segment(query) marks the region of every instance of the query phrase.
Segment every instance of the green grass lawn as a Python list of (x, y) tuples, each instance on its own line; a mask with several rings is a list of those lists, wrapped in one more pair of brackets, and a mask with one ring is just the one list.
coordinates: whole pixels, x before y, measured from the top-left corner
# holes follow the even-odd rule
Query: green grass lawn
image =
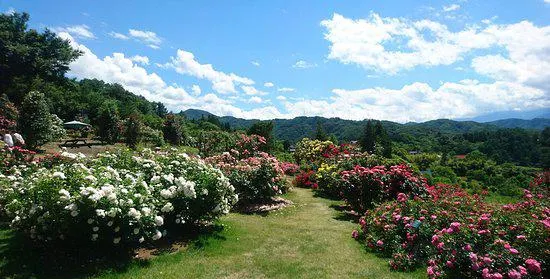
[[(335, 202), (313, 196), (311, 190), (303, 189), (295, 189), (285, 197), (295, 202), (292, 206), (263, 216), (232, 213), (219, 221), (225, 228), (220, 232), (204, 236), (193, 242), (185, 250), (156, 257), (144, 264), (135, 262), (124, 268), (107, 270), (87, 278), (232, 278), (425, 278), (425, 273), (422, 269), (414, 273), (390, 272), (386, 259), (382, 259), (371, 253), (367, 253), (361, 244), (351, 238), (351, 231), (358, 226), (347, 219), (345, 215), (330, 207)], [(9, 236), (5, 232), (0, 234), (0, 242)], [(0, 269), (3, 256), (0, 253)]]

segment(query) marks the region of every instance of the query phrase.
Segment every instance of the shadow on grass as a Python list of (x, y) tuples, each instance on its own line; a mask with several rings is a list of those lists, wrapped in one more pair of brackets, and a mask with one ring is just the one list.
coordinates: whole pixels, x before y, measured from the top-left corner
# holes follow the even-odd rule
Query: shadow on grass
[(120, 247), (112, 250), (112, 246), (103, 247), (97, 246), (88, 246), (84, 248), (60, 244), (52, 245), (45, 247), (36, 247), (27, 237), (15, 233), (8, 230), (8, 226), (0, 223), (0, 278), (22, 279), (27, 278), (85, 278), (95, 274), (107, 271), (114, 273), (123, 273), (131, 266), (146, 267), (150, 265), (150, 258), (135, 257), (145, 250), (151, 256), (174, 252), (174, 247), (187, 247), (201, 249), (209, 245), (210, 240), (226, 240), (222, 234), (223, 226), (219, 225), (213, 225), (184, 232), (177, 232), (172, 236), (168, 236), (161, 242), (154, 245), (142, 247), (138, 249)]
[(320, 190), (314, 190), (313, 192), (313, 196), (315, 197), (322, 198), (333, 201), (341, 201), (342, 199), (335, 194), (331, 194)]
[(340, 204), (334, 204), (330, 205), (330, 208), (335, 209), (337, 212), (335, 217), (334, 218), (335, 220), (344, 221), (350, 221), (356, 223), (358, 223), (359, 219), (361, 216), (355, 212), (351, 210), (349, 206)]

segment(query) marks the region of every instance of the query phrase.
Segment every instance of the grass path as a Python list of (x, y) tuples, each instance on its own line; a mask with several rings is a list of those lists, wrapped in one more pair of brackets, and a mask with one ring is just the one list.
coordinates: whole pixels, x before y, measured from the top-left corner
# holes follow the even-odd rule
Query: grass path
[(350, 221), (343, 220), (337, 211), (329, 207), (333, 202), (325, 199), (313, 197), (311, 190), (303, 189), (295, 189), (285, 197), (295, 202), (292, 206), (266, 216), (237, 214), (232, 213), (221, 220), (225, 227), (218, 235), (206, 237), (200, 241), (201, 245), (191, 247), (175, 254), (165, 254), (154, 259), (146, 266), (132, 265), (124, 271), (111, 271), (92, 278), (222, 278), (425, 278), (425, 272), (405, 273), (390, 272), (386, 260), (365, 252), (361, 245), (350, 237), (351, 231), (358, 226)]

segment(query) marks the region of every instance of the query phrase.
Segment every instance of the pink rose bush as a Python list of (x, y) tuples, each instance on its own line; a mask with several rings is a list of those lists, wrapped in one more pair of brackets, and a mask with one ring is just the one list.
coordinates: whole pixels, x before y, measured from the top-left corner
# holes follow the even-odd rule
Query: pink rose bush
[(296, 164), (288, 162), (280, 162), (280, 167), (285, 175), (293, 175), (297, 174), (300, 170), (300, 167)]
[(427, 263), (427, 273), (429, 278), (545, 278), (549, 272), (546, 267), (550, 260), (550, 227), (548, 223), (550, 212), (548, 205), (548, 186), (543, 178), (538, 178), (526, 192), (522, 201), (515, 204), (502, 205), (492, 204), (483, 201), (483, 197), (469, 194), (457, 186), (437, 185), (429, 188), (429, 195), (424, 198), (417, 196), (410, 198), (399, 193), (396, 200), (385, 203), (368, 212), (360, 219), (361, 231), (355, 237), (364, 242), (371, 249), (391, 258), (390, 263), (392, 270), (412, 270)]
[(351, 170), (341, 172), (341, 192), (344, 199), (355, 211), (362, 212), (376, 204), (384, 201), (396, 199), (400, 192), (403, 199), (409, 196), (414, 197), (422, 197), (427, 195), (427, 184), (424, 178), (415, 174), (407, 165), (401, 164), (388, 167), (383, 166), (365, 167), (357, 165)]
[(284, 172), (276, 158), (264, 152), (257, 152), (256, 156), (239, 159), (235, 157), (228, 152), (223, 153), (223, 154), (206, 158), (205, 161), (215, 167), (221, 170), (229, 179), (239, 197), (240, 204), (247, 203), (266, 202), (276, 195), (281, 194), (287, 191), (286, 185), (284, 182)]

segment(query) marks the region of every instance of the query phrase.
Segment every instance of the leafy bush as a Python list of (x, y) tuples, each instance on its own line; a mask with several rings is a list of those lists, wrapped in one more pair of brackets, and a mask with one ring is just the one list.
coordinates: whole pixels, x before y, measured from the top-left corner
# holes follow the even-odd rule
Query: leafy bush
[(293, 163), (287, 162), (282, 162), (281, 161), (280, 166), (282, 170), (285, 175), (293, 175), (299, 172), (300, 168), (299, 166)]
[(331, 197), (338, 198), (342, 198), (342, 190), (341, 186), (342, 184), (340, 178), (338, 167), (337, 165), (321, 164), (320, 168), (316, 171), (315, 178), (317, 182), (318, 190)]
[(294, 183), (293, 181), (294, 186), (304, 188), (309, 188), (316, 189), (318, 188), (318, 184), (315, 180), (315, 173), (312, 169), (307, 171), (301, 171), (295, 178)]
[(439, 185), (429, 188), (429, 196), (425, 198), (417, 197), (411, 198), (399, 193), (397, 201), (387, 202), (368, 212), (360, 219), (361, 233), (354, 231), (352, 235), (364, 242), (371, 249), (391, 258), (390, 265), (394, 270), (411, 270), (428, 262), (427, 272), (430, 278), (446, 277), (455, 278), (542, 278), (548, 273), (549, 249), (548, 243), (550, 227), (550, 218), (548, 208), (548, 186), (543, 176), (534, 183), (533, 192), (526, 191), (525, 200), (519, 203), (501, 206), (484, 202), (480, 196), (469, 194), (457, 186)]
[(128, 152), (112, 153), (101, 153), (96, 159), (90, 160), (75, 158), (75, 162), (58, 165), (51, 168), (40, 168), (25, 177), (17, 174), (8, 177), (4, 176), (0, 177), (0, 200), (6, 205), (5, 209), (10, 218), (13, 228), (27, 235), (39, 244), (54, 244), (59, 241), (67, 241), (77, 246), (96, 245), (136, 245), (142, 242), (158, 240), (169, 230), (182, 224), (199, 225), (208, 222), (229, 211), (230, 207), (236, 200), (234, 190), (229, 181), (220, 171), (209, 166), (198, 159), (189, 157), (185, 154), (160, 154), (145, 150), (140, 154)]
[(385, 201), (395, 199), (399, 193), (409, 196), (425, 196), (427, 193), (427, 184), (425, 178), (415, 175), (407, 165), (396, 165), (388, 168), (384, 166), (377, 166), (368, 168), (357, 165), (351, 170), (341, 172), (342, 186), (342, 194), (347, 203), (355, 210), (362, 212), (376, 204)]
[(230, 153), (226, 152), (221, 155), (206, 158), (205, 161), (210, 163), (221, 169), (229, 178), (230, 181), (239, 197), (239, 202), (244, 204), (249, 203), (264, 202), (269, 200), (276, 195), (287, 191), (286, 186), (283, 180), (284, 173), (275, 157), (263, 152), (258, 153), (258, 156), (245, 158), (240, 160), (233, 157)]

